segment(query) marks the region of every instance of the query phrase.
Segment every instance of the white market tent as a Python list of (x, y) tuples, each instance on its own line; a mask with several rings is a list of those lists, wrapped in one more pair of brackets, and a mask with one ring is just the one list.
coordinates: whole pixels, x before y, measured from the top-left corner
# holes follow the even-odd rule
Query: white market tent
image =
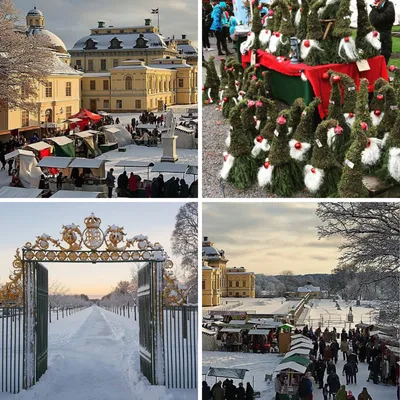
[(35, 157), (35, 155), (32, 151), (28, 150), (17, 149), (5, 155), (5, 160), (8, 161), (9, 159), (13, 159), (20, 156)]
[(309, 344), (307, 343), (312, 343), (312, 341), (308, 339), (298, 338), (299, 339), (295, 339), (291, 341), (291, 346), (295, 346), (299, 344), (305, 343)]
[(252, 329), (247, 333), (250, 335), (268, 335), (270, 331), (269, 329)]
[(132, 136), (128, 130), (124, 127), (121, 125), (107, 125), (102, 128), (102, 132), (105, 134), (106, 141), (109, 143), (117, 143), (119, 147), (125, 147), (130, 144), (132, 143)]
[(73, 158), (69, 157), (65, 157), (48, 156), (44, 158), (38, 163), (38, 167), (54, 168), (63, 169), (67, 169), (69, 165), (73, 159)]
[(28, 188), (10, 187), (6, 186), (1, 188), (0, 189), (0, 198), (38, 198), (41, 194), (43, 189)]
[(83, 131), (81, 132), (71, 133), (70, 136), (75, 136), (79, 137), (83, 139), (84, 138), (92, 137), (93, 135), (93, 133), (89, 131)]
[(308, 349), (298, 348), (300, 349), (295, 350), (291, 350), (285, 354), (284, 359), (290, 357), (294, 355), (304, 355), (308, 356), (310, 354), (310, 350)]
[(65, 136), (61, 136), (57, 137), (52, 137), (47, 139), (50, 140), (59, 145), (59, 146), (63, 146), (70, 143), (73, 143), (73, 141), (67, 137)]
[(53, 147), (47, 143), (43, 141), (40, 141), (36, 143), (29, 144), (25, 147), (27, 147), (34, 150), (39, 151), (41, 151)]
[(54, 198), (97, 198), (104, 193), (98, 192), (81, 191), (65, 190), (58, 190), (56, 193), (51, 196), (52, 200)]
[(70, 163), (69, 168), (84, 168), (97, 169), (104, 165), (107, 161), (108, 160), (98, 159), (77, 158), (76, 158)]
[(42, 172), (38, 166), (35, 154), (31, 151), (19, 149), (5, 155), (5, 160), (14, 159), (19, 157), (19, 178), (25, 188), (38, 188)]
[(211, 376), (223, 378), (239, 379), (243, 380), (248, 369), (228, 368), (214, 368), (210, 367), (207, 373), (207, 376)]
[(229, 323), (229, 325), (246, 325), (246, 321), (244, 320), (231, 320)]
[(152, 130), (158, 127), (157, 126), (156, 124), (138, 124), (136, 127), (136, 128), (141, 129), (145, 129)]
[(188, 168), (189, 168), (189, 164), (174, 163), (164, 162), (159, 162), (155, 163), (151, 171), (152, 172), (157, 172), (172, 173), (181, 174), (179, 173), (185, 174)]
[(301, 334), (295, 334), (291, 335), (292, 340), (293, 339), (302, 338), (310, 339), (309, 338)]
[(293, 345), (295, 346), (291, 346), (290, 351), (300, 349), (313, 349), (314, 347), (312, 343), (308, 343), (302, 342), (304, 343), (300, 343)]
[(280, 364), (276, 367), (275, 372), (279, 372), (283, 370), (290, 369), (299, 373), (304, 374), (307, 369), (306, 367), (302, 365), (292, 361), (291, 362), (283, 363)]
[(239, 333), (243, 330), (239, 328), (223, 328), (219, 331), (222, 333), (226, 332), (227, 333)]

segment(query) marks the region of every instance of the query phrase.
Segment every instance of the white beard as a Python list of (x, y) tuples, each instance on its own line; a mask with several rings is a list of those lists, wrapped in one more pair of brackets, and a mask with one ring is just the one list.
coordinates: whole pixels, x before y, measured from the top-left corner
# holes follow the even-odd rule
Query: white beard
[(259, 186), (262, 187), (266, 186), (266, 185), (271, 183), (272, 179), (272, 175), (274, 167), (271, 164), (268, 169), (263, 166), (260, 167), (257, 175), (258, 181)]
[(268, 43), (271, 37), (272, 33), (270, 30), (263, 29), (260, 33), (259, 36), (259, 38), (261, 45), (266, 46)]
[(310, 192), (313, 193), (317, 192), (321, 186), (322, 185), (325, 173), (322, 169), (314, 168), (316, 173), (310, 172), (313, 167), (312, 165), (306, 165), (304, 168), (304, 181), (305, 185)]
[(254, 139), (254, 145), (251, 153), (253, 157), (257, 157), (260, 152), (262, 151), (266, 152), (270, 150), (270, 146), (268, 143), (267, 139), (263, 139), (263, 140), (261, 143)]
[(262, 121), (258, 120), (254, 115), (254, 120), (256, 125), (255, 126), (256, 130), (259, 131), (261, 122)]
[(297, 142), (298, 144), (298, 141), (292, 138), (289, 142), (290, 152), (290, 156), (294, 159), (298, 161), (303, 161), (307, 153), (311, 147), (311, 144), (305, 142), (301, 143), (302, 147), (299, 151), (294, 147)]
[(379, 31), (378, 34), (375, 38), (373, 35), (373, 32), (371, 32), (367, 34), (365, 38), (376, 50), (380, 51), (381, 49), (381, 44)]
[(243, 91), (241, 95), (240, 93), (237, 99), (239, 102), (243, 100), (244, 97), (243, 96), (245, 95), (245, 91), (244, 93)]
[(379, 116), (376, 116), (374, 113), (374, 111), (371, 111), (370, 116), (371, 116), (372, 122), (374, 126), (378, 126), (380, 123), (384, 115), (383, 111)]
[(279, 38), (274, 35), (273, 34), (270, 38), (269, 43), (269, 48), (268, 46), (269, 51), (271, 54), (275, 54), (277, 50), (278, 44), (280, 40), (280, 38)]
[(221, 106), (223, 102), (223, 94), (224, 90), (221, 90), (219, 93), (219, 98)]
[(212, 105), (213, 102), (213, 99), (211, 97), (211, 90), (213, 89), (209, 88), (207, 93), (209, 100), (209, 101)]
[[(220, 175), (222, 179), (226, 180), (228, 177), (230, 171), (234, 163), (234, 159), (235, 159), (232, 155), (228, 155), (226, 161), (224, 161), (222, 169), (220, 172)], [(225, 151), (224, 156), (228, 154)]]
[(301, 13), (299, 8), (296, 13), (294, 23), (295, 23), (295, 27), (298, 27), (301, 19)]
[(293, 127), (289, 127), (288, 130), (288, 134), (286, 135), (290, 136), (291, 135), (293, 131)]
[(388, 139), (389, 133), (390, 132), (386, 132), (384, 135), (383, 139), (382, 140), (381, 147), (384, 148), (386, 147), (387, 137)]
[(255, 37), (255, 36), (254, 32), (251, 32), (249, 36), (248, 34), (247, 40), (240, 45), (240, 51), (243, 55), (247, 53), (252, 47), (254, 43)]
[(340, 41), (338, 53), (340, 58), (345, 59), (345, 58), (341, 56), (342, 51), (343, 49), (345, 53), (347, 58), (348, 59), (352, 61), (355, 61), (359, 59), (359, 55), (358, 55), (354, 39), (351, 37), (349, 37), (349, 41), (347, 42), (346, 43), (344, 38)]
[(398, 182), (400, 182), (400, 148), (391, 148), (389, 151), (388, 171), (389, 171), (390, 176)]
[(232, 97), (232, 99), (235, 103), (236, 106), (238, 103), (237, 99), (234, 97)]
[(362, 163), (366, 166), (371, 166), (376, 164), (379, 160), (381, 153), (380, 149), (382, 140), (375, 138), (368, 138), (371, 142), (370, 146), (366, 148), (362, 151)]
[(334, 131), (334, 128), (329, 128), (327, 132), (327, 143), (330, 148), (333, 146), (336, 138), (336, 135)]
[(349, 113), (345, 113), (344, 115), (345, 119), (346, 122), (349, 127), (351, 128), (355, 120), (355, 116), (351, 117), (350, 118)]
[(310, 44), (310, 46), (309, 47), (305, 47), (304, 44), (304, 40), (303, 40), (300, 47), (300, 53), (301, 57), (303, 60), (306, 59), (311, 49), (315, 48), (322, 52), (324, 50), (319, 46), (319, 42), (315, 40), (309, 40)]
[(333, 4), (339, 1), (337, 0), (327, 0), (326, 5), (318, 10), (318, 16), (320, 17), (327, 7), (328, 5)]
[(228, 149), (231, 143), (231, 134), (230, 131), (225, 141), (226, 146)]

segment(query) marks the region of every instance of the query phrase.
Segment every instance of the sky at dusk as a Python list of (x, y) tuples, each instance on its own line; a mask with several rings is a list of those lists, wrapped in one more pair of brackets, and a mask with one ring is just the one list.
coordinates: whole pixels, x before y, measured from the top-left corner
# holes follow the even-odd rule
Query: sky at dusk
[[(1, 258), (0, 269), (0, 283), (7, 281), (12, 267), (15, 251), (29, 241), (34, 242), (37, 236), (46, 233), (56, 239), (61, 239), (60, 233), (63, 225), (75, 223), (80, 226), (81, 230), (85, 229), (84, 219), (93, 212), (97, 217), (101, 218), (103, 231), (111, 224), (124, 227), (128, 238), (141, 234), (148, 236), (150, 242), (160, 242), (176, 265), (180, 262), (172, 255), (170, 238), (175, 225), (175, 217), (182, 203), (53, 203), (27, 203), (2, 203), (0, 210), (0, 254)], [(47, 263), (50, 284), (56, 281), (68, 288), (70, 294), (79, 294), (83, 293), (93, 297), (105, 295), (121, 280), (129, 280), (131, 264), (127, 263), (99, 263), (95, 264), (87, 263), (78, 264), (70, 263)]]
[(223, 249), (226, 257), (229, 261), (228, 266), (244, 266), (249, 271), (273, 275), (278, 274), (284, 270), (292, 270), (295, 274), (318, 273), (329, 273), (336, 265), (339, 254), (337, 247), (340, 243), (339, 238), (318, 240), (317, 233), (317, 227), (321, 222), (315, 214), (317, 203), (297, 203), (209, 203), (203, 204), (203, 236), (207, 236), (214, 244), (217, 249)]
[[(105, 21), (107, 26), (112, 25), (113, 27), (143, 25), (145, 18), (152, 18), (153, 25), (157, 26), (157, 15), (151, 15), (151, 9), (159, 7), (160, 13), (160, 30), (164, 37), (181, 37), (181, 34), (186, 34), (192, 41), (197, 42), (198, 30), (198, 5), (197, 0), (176, 0), (170, 1), (150, 0), (142, 1), (120, 0), (87, 0), (83, 2), (79, 0), (36, 0), (36, 7), (42, 11), (46, 19), (46, 28), (61, 38), (69, 50), (81, 38), (90, 34), (90, 28), (97, 28), (97, 21)], [(24, 19), (28, 12), (35, 4), (35, 0), (13, 0)]]

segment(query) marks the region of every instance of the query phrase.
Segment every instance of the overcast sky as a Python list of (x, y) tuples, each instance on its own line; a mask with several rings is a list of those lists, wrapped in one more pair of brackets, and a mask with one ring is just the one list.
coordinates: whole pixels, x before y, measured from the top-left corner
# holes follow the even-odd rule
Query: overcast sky
[(339, 239), (324, 239), (318, 240), (316, 227), (321, 222), (315, 214), (317, 203), (298, 203), (203, 203), (203, 236), (208, 236), (210, 241), (214, 242), (216, 248), (224, 250), (230, 266), (243, 266), (252, 272), (275, 275), (286, 269), (292, 270), (295, 274), (316, 273), (328, 273), (336, 267)]
[[(165, 37), (172, 36), (179, 37), (184, 34), (197, 43), (198, 29), (198, 0), (147, 0), (143, 1), (125, 0), (87, 0), (83, 1), (77, 0), (36, 0), (37, 8), (42, 11), (46, 19), (46, 28), (60, 37), (70, 50), (77, 40), (90, 34), (90, 28), (97, 28), (97, 21), (104, 20), (106, 25), (125, 26), (144, 25), (144, 18), (152, 18), (153, 24), (157, 26), (157, 15), (151, 15), (151, 9), (159, 7), (160, 13), (160, 30)], [(34, 5), (34, 0), (14, 0), (16, 7), (21, 11), (23, 18)]]
[[(113, 224), (124, 227), (128, 238), (141, 234), (148, 236), (151, 242), (158, 242), (162, 244), (173, 261), (177, 264), (176, 258), (172, 257), (170, 238), (175, 225), (175, 217), (182, 203), (56, 203), (6, 203), (2, 202), (0, 210), (1, 229), (0, 234), (0, 281), (4, 283), (10, 274), (16, 249), (21, 247), (28, 241), (35, 242), (36, 236), (46, 233), (56, 239), (61, 239), (60, 233), (63, 225), (74, 223), (80, 226), (81, 230), (85, 229), (84, 219), (93, 212), (97, 217), (101, 218), (103, 231)], [(71, 294), (82, 293), (95, 297), (105, 295), (121, 280), (129, 280), (131, 264), (127, 263), (99, 263), (95, 264), (87, 263), (82, 264), (64, 263), (48, 263), (49, 277), (50, 282), (58, 281), (66, 286)]]

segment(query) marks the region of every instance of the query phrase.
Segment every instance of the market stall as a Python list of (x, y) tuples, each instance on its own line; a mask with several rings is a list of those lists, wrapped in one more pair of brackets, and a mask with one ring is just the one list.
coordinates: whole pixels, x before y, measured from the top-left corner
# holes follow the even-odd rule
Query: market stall
[(87, 198), (98, 198), (105, 197), (105, 193), (103, 192), (97, 192), (66, 190), (59, 190), (51, 196), (52, 199), (67, 198), (76, 198), (80, 199)]
[(152, 162), (146, 162), (130, 160), (120, 160), (116, 165), (115, 163), (115, 167), (123, 167), (125, 172), (126, 168), (130, 169), (143, 168), (147, 169), (147, 180), (150, 180), (150, 168), (156, 165)]
[(55, 150), (55, 155), (59, 157), (75, 157), (75, 146), (74, 141), (69, 138), (65, 136), (60, 136), (56, 137), (52, 137), (47, 139), (48, 140), (52, 143), (54, 144)]
[(29, 188), (9, 187), (5, 186), (7, 187), (4, 187), (0, 188), (0, 198), (40, 198), (42, 193), (42, 189)]
[(94, 158), (102, 154), (102, 153), (97, 143), (97, 135), (101, 132), (93, 131), (84, 131), (82, 132), (75, 132), (69, 135), (73, 138), (75, 142), (75, 152), (77, 156)]
[(301, 377), (306, 371), (307, 367), (301, 364), (294, 361), (287, 362), (283, 362), (278, 365), (275, 370), (275, 373), (279, 373), (283, 383), (280, 394), (280, 399), (285, 400), (295, 400), (299, 399), (297, 394)]
[(51, 150), (52, 146), (49, 144), (43, 141), (38, 141), (40, 142), (28, 144), (26, 147), (27, 149), (32, 150), (36, 153), (39, 160), (43, 158), (51, 155)]
[(221, 345), (225, 351), (239, 351), (241, 350), (242, 342), (242, 333), (243, 329), (239, 328), (224, 327), (219, 332), (225, 340), (221, 340)]
[(125, 130), (127, 129), (121, 125), (106, 125), (101, 128), (101, 132), (104, 133), (106, 142), (105, 144), (100, 146), (100, 148), (104, 154), (104, 152), (116, 149), (119, 147), (125, 147), (132, 143), (132, 136), (129, 131)]
[(95, 113), (93, 113), (83, 108), (77, 113), (77, 114), (73, 115), (69, 118), (70, 124), (70, 128), (73, 129), (77, 126), (78, 126), (80, 131), (84, 131), (89, 125), (93, 123), (97, 123), (101, 121), (103, 117), (102, 116)]

